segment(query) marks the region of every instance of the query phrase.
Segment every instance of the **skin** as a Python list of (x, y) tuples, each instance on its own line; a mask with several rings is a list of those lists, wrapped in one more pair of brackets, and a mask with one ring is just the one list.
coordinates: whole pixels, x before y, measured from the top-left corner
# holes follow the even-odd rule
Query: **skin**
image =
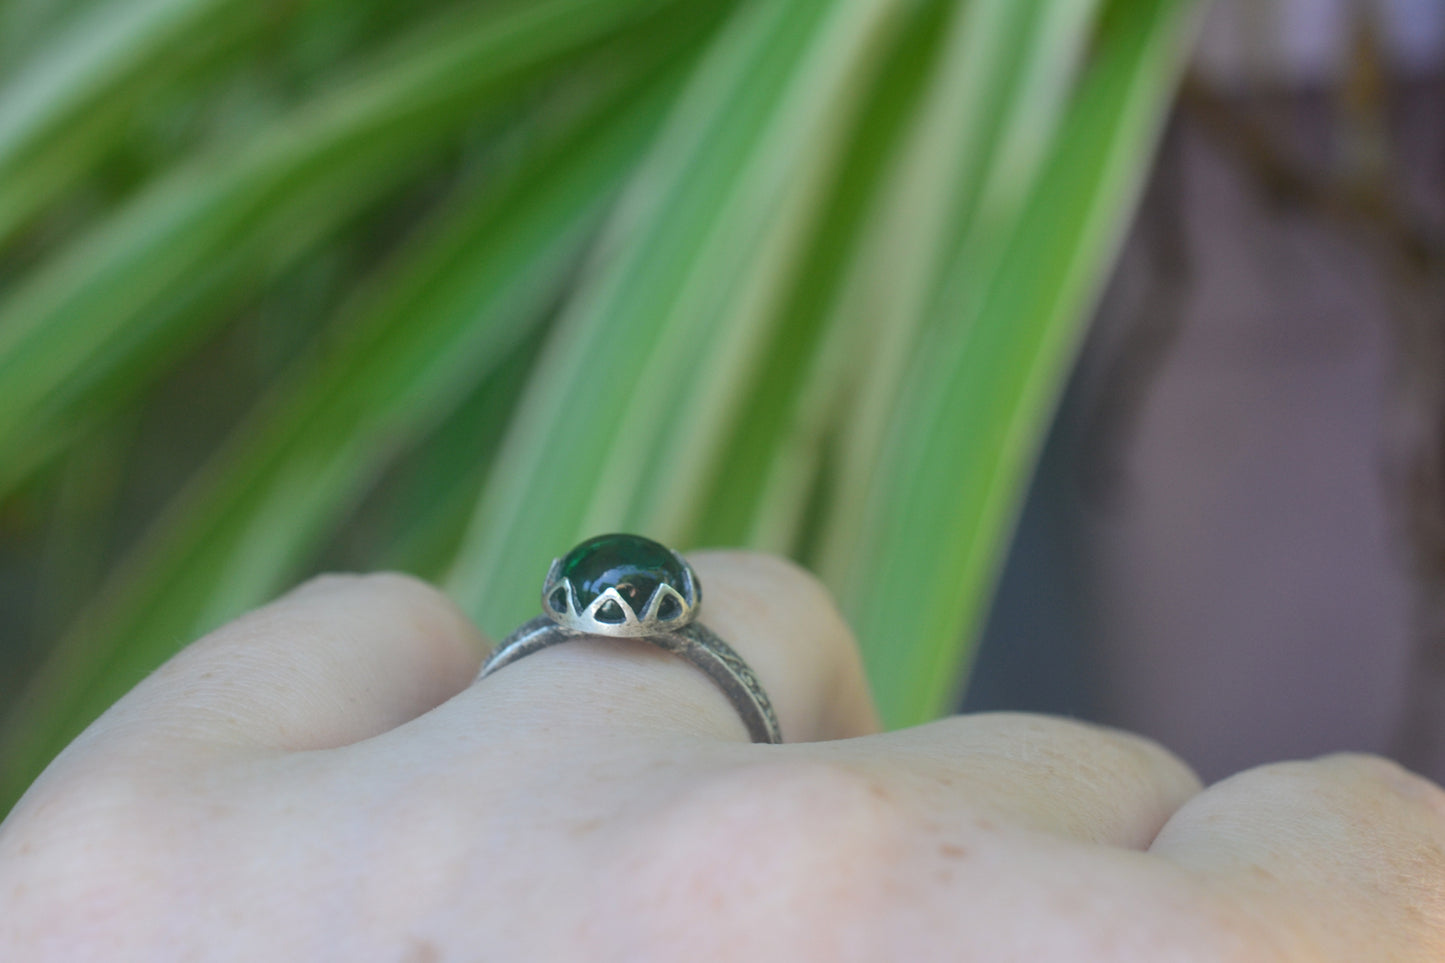
[(61, 755), (0, 827), (0, 960), (679, 961), (1431, 961), (1445, 959), (1445, 791), (1379, 758), (1343, 755), (1252, 769), (1204, 790), (1186, 765), (1144, 738), (1074, 722), (1016, 714), (970, 715), (880, 736), (853, 641), (824, 590), (800, 569), (766, 556), (711, 552), (692, 558), (708, 593), (704, 619), (748, 659), (773, 697), (789, 745), (752, 746), (731, 706), (696, 668), (635, 641), (610, 640), (555, 646), (475, 683), (486, 642), (443, 596), (418, 581), (395, 575), (324, 577), (196, 642), (126, 696)]

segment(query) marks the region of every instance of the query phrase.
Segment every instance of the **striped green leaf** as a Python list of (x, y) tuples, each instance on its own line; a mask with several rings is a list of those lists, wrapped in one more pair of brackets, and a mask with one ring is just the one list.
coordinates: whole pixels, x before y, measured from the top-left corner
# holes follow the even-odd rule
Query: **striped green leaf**
[(1013, 189), (1014, 202), (980, 214), (989, 236), (971, 239), (966, 229), (922, 307), (922, 327), (910, 345), (895, 399), (874, 393), (885, 407), (877, 456), (851, 467), (865, 477), (836, 506), (825, 567), (857, 631), (885, 720), (896, 727), (932, 718), (951, 706), (1039, 443), (1088, 314), (1119, 243), (1170, 99), (1199, 5), (1183, 0), (1114, 0), (1093, 39), (1089, 65), (1054, 136), (1034, 184)]
[[(628, 111), (596, 111), (583, 131), (519, 158), (512, 181), (493, 185), (450, 215), (392, 275), (375, 282), (379, 298), (360, 318), (346, 320), (345, 335), (331, 355), (299, 361), (275, 393), (160, 521), (152, 534), (122, 565), (103, 596), (58, 643), (0, 729), (0, 758), (6, 759), (0, 795), (12, 796), (75, 733), (186, 640), (268, 598), (288, 581), (398, 450), (415, 441), (496, 371), (553, 303), (623, 175), (647, 142), (664, 105), (656, 89)], [(473, 452), (471, 462), (485, 463), (485, 452)]]
[(114, 145), (127, 110), (146, 92), (156, 89), (189, 65), (225, 47), (252, 30), (264, 15), (264, 6), (247, 0), (111, 0), (88, 9), (34, 54), (0, 92), (0, 243)]
[[(186, 166), (167, 177), (0, 302), (0, 494), (15, 484), (106, 404), (146, 383), (151, 373), (226, 317), (217, 306), (245, 296), (246, 289), (282, 264), (293, 263), (367, 204), (415, 171), (419, 162), (462, 128), (534, 86), (541, 72), (576, 66), (567, 60), (625, 29), (650, 24), (653, 34), (678, 30), (678, 23), (653, 22), (664, 0), (543, 0), (480, 7), (425, 26), (368, 69), (239, 148)], [(634, 40), (646, 51), (649, 34), (645, 31)]]
[(912, 3), (872, 0), (779, 4), (764, 0), (743, 5), (698, 70), (613, 220), (601, 260), (571, 302), (535, 370), (449, 582), (452, 592), (493, 633), (503, 633), (534, 608), (537, 572), (584, 534), (621, 527), (676, 541), (741, 403), (742, 374), (754, 363), (801, 258), (847, 131)]

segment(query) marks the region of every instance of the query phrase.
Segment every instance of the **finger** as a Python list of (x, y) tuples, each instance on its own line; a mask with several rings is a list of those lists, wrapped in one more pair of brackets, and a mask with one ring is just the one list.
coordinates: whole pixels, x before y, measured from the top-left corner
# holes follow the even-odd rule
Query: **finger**
[(1281, 959), (1321, 961), (1433, 961), (1445, 959), (1445, 791), (1381, 758), (1343, 754), (1313, 761), (1269, 765), (1245, 772), (1209, 788), (1179, 810), (1162, 831), (1150, 850), (1201, 875), (1277, 938)]
[(1015, 713), (991, 713), (959, 716), (915, 728), (818, 748), (814, 752), (867, 770), (882, 786), (894, 786), (919, 802), (922, 808), (956, 824), (969, 824), (987, 831), (996, 827), (1021, 828), (1076, 840), (1144, 850), (1172, 814), (1201, 788), (1191, 768), (1158, 744), (1130, 733), (1053, 717)]
[[(793, 564), (769, 555), (731, 551), (699, 553), (690, 557), (704, 592), (698, 620), (719, 635), (752, 667), (773, 704), (786, 742), (846, 737), (876, 730), (876, 719), (853, 638), (824, 588), (811, 576)], [(478, 682), (455, 711), (485, 714), (499, 723), (531, 730), (560, 730), (575, 735), (588, 731), (627, 733), (628, 738), (684, 733), (745, 742), (749, 737), (737, 710), (707, 675), (684, 659), (637, 639), (580, 639), (537, 651)]]
[(476, 673), (485, 646), (476, 627), (439, 591), (407, 575), (378, 574), (363, 576), (325, 576), (213, 632), (182, 651), (120, 701), (85, 735), (86, 742), (143, 739), (147, 753), (189, 745), (301, 750), (328, 748), (354, 743), (394, 727), (438, 705), (466, 686)]

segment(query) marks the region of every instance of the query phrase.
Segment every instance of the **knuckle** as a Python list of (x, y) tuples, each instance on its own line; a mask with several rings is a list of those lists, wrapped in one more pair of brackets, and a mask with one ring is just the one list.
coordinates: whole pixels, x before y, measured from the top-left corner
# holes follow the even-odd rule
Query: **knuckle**
[(228, 641), (243, 640), (251, 636), (266, 637), (300, 628), (308, 634), (338, 642), (380, 620), (396, 625), (439, 653), (448, 662), (470, 663), (482, 649), (479, 630), (448, 596), (431, 584), (405, 573), (385, 571), (365, 574), (325, 574), (308, 581), (278, 604), (254, 610), (219, 630), (202, 642), (209, 644), (212, 637)]
[(1064, 904), (1070, 908), (1058, 913), (1057, 920), (1067, 941), (1082, 950), (1081, 959), (1171, 960), (1180, 963), (1277, 963), (1290, 957), (1270, 926), (1261, 923), (1234, 899), (1184, 879), (1153, 874), (1146, 879), (1111, 880), (1107, 878), (1092, 880), (1096, 890), (1088, 897)]
[(287, 594), (288, 598), (304, 598), (316, 595), (324, 595), (345, 590), (359, 582), (363, 576), (351, 573), (327, 572), (314, 575), (297, 585)]
[(319, 590), (344, 589), (355, 585), (363, 580), (366, 576), (362, 574), (353, 572), (322, 572), (311, 577), (302, 584), (301, 588)]
[(164, 824), (152, 787), (144, 779), (118, 772), (77, 775), (58, 770), (43, 777), (0, 827), (0, 901), (22, 926), (22, 934), (49, 941), (67, 935), (94, 941), (143, 928), (169, 900), (175, 875), (176, 827)]
[[(814, 574), (788, 559), (776, 555), (740, 550), (710, 550), (691, 554), (688, 559), (698, 571), (708, 596), (724, 599), (740, 610), (763, 615), (771, 624), (790, 613), (806, 613), (806, 618), (796, 622), (799, 629), (787, 636), (792, 645), (821, 647), (811, 652), (823, 672), (834, 672), (843, 667), (861, 674), (861, 656), (852, 631), (838, 609), (832, 593)], [(786, 612), (780, 610), (781, 601), (786, 599)]]
[(730, 548), (726, 549), (712, 549), (689, 553), (689, 558), (696, 565), (708, 568), (722, 568), (761, 572), (766, 576), (798, 580), (802, 584), (815, 585), (819, 591), (823, 590), (816, 577), (795, 562), (780, 555), (743, 549)]
[(808, 610), (836, 611), (831, 593), (814, 574), (791, 560), (778, 555), (744, 550), (728, 549), (693, 553), (688, 557), (702, 575), (704, 583), (719, 581), (745, 589), (755, 587), (760, 595), (793, 599)]
[(1341, 753), (1317, 759), (1317, 766), (1338, 778), (1356, 782), (1365, 793), (1389, 799), (1413, 807), (1424, 807), (1441, 817), (1445, 817), (1445, 790), (1430, 780), (1411, 771), (1394, 761), (1381, 756), (1361, 753)]
[(914, 821), (901, 803), (884, 785), (857, 771), (830, 762), (787, 762), (744, 765), (709, 777), (668, 806), (656, 823), (645, 876), (650, 878), (646, 886), (735, 913), (736, 918), (752, 918), (756, 913), (778, 910), (793, 924), (847, 918), (839, 915), (875, 903), (909, 847)]
[(408, 574), (396, 572), (376, 572), (361, 577), (360, 588), (386, 598), (404, 612), (414, 626), (424, 637), (451, 645), (459, 641), (469, 643), (478, 637), (478, 629), (450, 597), (430, 583)]
[(379, 571), (356, 576), (358, 587), (367, 591), (396, 596), (413, 604), (424, 605), (452, 605), (447, 596), (438, 589), (421, 579), (406, 573), (395, 571)]
[(1445, 946), (1445, 813), (1439, 787), (1383, 758), (1359, 754), (1337, 754), (1310, 761), (1293, 761), (1267, 765), (1239, 774), (1211, 790), (1207, 808), (1194, 813), (1194, 818), (1209, 821), (1217, 833), (1238, 825), (1245, 834), (1257, 834), (1254, 822), (1263, 813), (1289, 813), (1291, 827), (1272, 840), (1271, 858), (1312, 868), (1319, 878), (1351, 897), (1361, 915), (1388, 921), (1388, 932), (1413, 945)]
[(56, 843), (71, 842), (89, 835), (109, 835), (130, 825), (145, 809), (148, 794), (138, 779), (125, 777), (123, 772), (98, 770), (93, 767), (83, 773), (62, 760), (50, 771), (45, 773), (16, 808), (4, 825), (8, 831)]
[(1105, 737), (1103, 741), (1113, 753), (1141, 768), (1160, 769), (1167, 768), (1175, 771), (1180, 777), (1193, 781), (1197, 786), (1198, 780), (1190, 766), (1178, 756), (1159, 742), (1138, 734), (1121, 730), (1099, 727), (1091, 727), (1097, 736)]
[(323, 573), (312, 577), (293, 590), (292, 596), (304, 598), (315, 595), (327, 595), (344, 592), (363, 598), (382, 598), (399, 604), (420, 607), (437, 607), (454, 608), (453, 603), (445, 594), (428, 582), (406, 573), (394, 571), (381, 571), (366, 573)]
[(1012, 764), (1030, 769), (1078, 773), (1082, 770), (1096, 771), (1102, 783), (1114, 783), (1127, 777), (1139, 780), (1142, 791), (1165, 785), (1174, 793), (1188, 795), (1198, 791), (1201, 783), (1188, 764), (1157, 742), (1137, 734), (1071, 719), (1024, 713), (1001, 712), (955, 717), (948, 722), (957, 727), (956, 742), (964, 747), (982, 747)]
[(1369, 826), (1380, 816), (1407, 812), (1430, 817), (1445, 831), (1445, 790), (1383, 757), (1354, 753), (1341, 753), (1306, 761), (1292, 761), (1268, 764), (1239, 774), (1222, 784), (1241, 792), (1293, 807), (1298, 811), (1328, 815)]
[(1282, 936), (1274, 921), (1262, 920), (1236, 900), (1197, 891), (1192, 891), (1193, 904), (1185, 908), (1155, 904), (1159, 911), (1148, 916), (1145, 926), (1141, 959), (1178, 959), (1183, 963), (1275, 963), (1298, 958), (1298, 949)]
[(1162, 745), (1141, 735), (1069, 718), (1016, 712), (998, 712), (955, 717), (950, 721), (959, 726), (979, 730), (990, 737), (1001, 730), (1010, 737), (1006, 744), (1015, 747), (1019, 756), (1074, 760), (1082, 756), (1142, 764), (1164, 764), (1187, 770), (1186, 764)]

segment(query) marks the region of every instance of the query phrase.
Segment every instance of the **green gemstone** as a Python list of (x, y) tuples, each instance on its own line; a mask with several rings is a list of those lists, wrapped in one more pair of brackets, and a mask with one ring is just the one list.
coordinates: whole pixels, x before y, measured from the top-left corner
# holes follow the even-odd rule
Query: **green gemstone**
[[(609, 534), (594, 537), (581, 543), (561, 559), (559, 577), (570, 580), (576, 595), (578, 610), (582, 611), (609, 588), (614, 588), (641, 619), (654, 593), (661, 584), (667, 584), (685, 596), (685, 574), (681, 563), (666, 547), (652, 540), (629, 534)], [(610, 621), (603, 612), (598, 611), (602, 621)], [(617, 611), (615, 621), (623, 621)]]

